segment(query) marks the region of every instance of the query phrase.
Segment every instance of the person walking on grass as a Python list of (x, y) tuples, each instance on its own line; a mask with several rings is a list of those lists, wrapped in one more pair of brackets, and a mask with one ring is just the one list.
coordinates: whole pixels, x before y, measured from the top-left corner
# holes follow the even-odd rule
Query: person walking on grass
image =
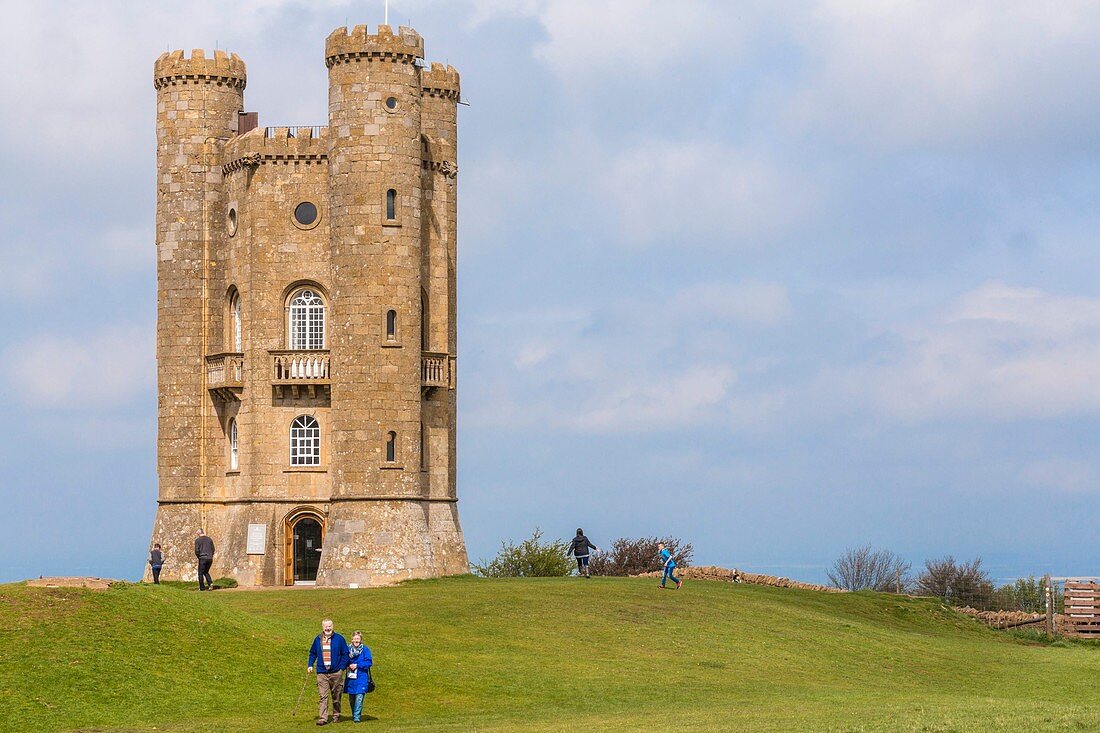
[(599, 551), (599, 548), (592, 544), (586, 536), (581, 528), (578, 528), (576, 534), (571, 543), (569, 552), (574, 556), (577, 562), (578, 574), (586, 578), (590, 578), (589, 569), (589, 549)]
[(658, 543), (659, 555), (663, 565), (663, 575), (659, 588), (666, 588), (666, 582), (669, 578), (674, 581), (676, 590), (679, 590), (682, 584), (682, 580), (676, 578), (674, 572), (676, 567), (676, 563), (670, 552), (663, 543)]
[(213, 590), (213, 583), (209, 574), (215, 551), (215, 547), (211, 538), (205, 534), (204, 530), (200, 528), (197, 533), (194, 547), (196, 557), (198, 561), (198, 576), (199, 590)]
[(343, 684), (343, 673), (348, 664), (349, 651), (347, 643), (341, 635), (334, 632), (333, 621), (329, 619), (323, 619), (321, 633), (316, 636), (310, 649), (307, 673), (316, 672), (319, 697), (319, 713), (317, 725), (326, 725), (329, 721), (329, 702), (332, 707), (332, 722), (339, 722), (341, 713), (341, 699)]
[(164, 563), (163, 552), (159, 543), (155, 543), (150, 553), (149, 563), (154, 584), (159, 584), (159, 577)]
[(370, 649), (362, 643), (362, 635), (360, 631), (353, 632), (348, 657), (348, 670), (346, 676), (345, 689), (348, 694), (352, 712), (352, 718), (354, 722), (361, 722), (362, 709), (364, 696), (369, 690), (370, 676), (370, 668), (372, 664), (372, 657)]

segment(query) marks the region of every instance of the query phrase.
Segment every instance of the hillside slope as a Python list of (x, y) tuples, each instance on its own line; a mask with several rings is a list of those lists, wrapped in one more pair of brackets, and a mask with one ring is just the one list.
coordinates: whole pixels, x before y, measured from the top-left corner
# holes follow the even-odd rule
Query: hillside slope
[(333, 617), (340, 632), (362, 629), (377, 658), (378, 691), (366, 699), (370, 730), (556, 730), (1043, 731), (1100, 730), (1100, 649), (1079, 645), (1041, 647), (988, 629), (931, 601), (870, 594), (838, 594), (703, 582), (687, 583), (683, 591), (660, 591), (647, 579), (549, 579), (493, 580), (454, 578), (373, 590), (221, 591), (204, 595), (165, 587), (130, 586), (104, 591), (30, 589), (22, 585), (0, 586), (0, 730), (284, 731), (313, 729), (317, 693), (309, 681), (297, 716), (292, 715), (305, 675), (306, 651), (323, 615)]

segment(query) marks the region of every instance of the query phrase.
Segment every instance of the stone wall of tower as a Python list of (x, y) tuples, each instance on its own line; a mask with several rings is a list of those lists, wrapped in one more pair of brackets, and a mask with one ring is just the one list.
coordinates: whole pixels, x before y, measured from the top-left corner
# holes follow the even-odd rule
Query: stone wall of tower
[[(457, 71), (437, 65), (422, 70), (423, 42), (414, 31), (380, 26), (377, 32), (339, 29), (325, 43), (330, 80), (330, 125), (325, 128), (257, 128), (239, 136), (235, 128), (243, 103), (244, 65), (236, 56), (170, 53), (157, 61), (158, 123), (158, 366), (161, 389), (159, 450), (160, 502), (152, 540), (166, 545), (165, 578), (196, 578), (191, 542), (202, 525), (218, 546), (212, 574), (234, 576), (243, 586), (291, 583), (289, 546), (296, 518), (309, 515), (325, 529), (318, 585), (375, 584), (468, 571), (455, 496), (455, 268)], [(273, 360), (288, 352), (288, 298), (307, 283), (325, 300), (327, 374), (310, 384), (274, 376)], [(288, 437), (293, 419), (306, 413), (320, 423), (321, 465), (290, 466)], [(305, 200), (316, 205), (319, 220), (309, 227), (294, 223), (294, 207)], [(240, 364), (240, 381), (204, 375), (230, 357)], [(263, 552), (246, 552), (249, 524), (267, 528)], [(230, 292), (241, 299), (241, 349), (234, 342)], [(441, 384), (438, 371), (425, 383), (421, 367), (424, 352), (449, 375)], [(230, 425), (237, 425), (239, 466), (230, 466)], [(395, 460), (386, 457), (386, 434), (397, 435)], [(396, 334), (387, 334), (387, 312), (396, 312)], [(387, 190), (396, 191), (392, 218), (387, 211)]]
[[(402, 27), (396, 35), (383, 25), (375, 35), (360, 27), (336, 30), (326, 41), (326, 63), (329, 68), (329, 156), (333, 306), (338, 325), (333, 338), (333, 371), (340, 376), (333, 386), (331, 460), (334, 486), (329, 531), (317, 584), (370, 583), (383, 572), (406, 578), (430, 573), (426, 509), (400, 497), (419, 498), (424, 493), (420, 473), (420, 167), (420, 72), (416, 60), (423, 57), (423, 40), (413, 30)], [(387, 434), (396, 434), (393, 461), (386, 456)], [(392, 336), (387, 333), (387, 313), (396, 311), (396, 330)], [(396, 192), (391, 218), (386, 195)]]
[(222, 229), (213, 227), (224, 207), (220, 153), (226, 141), (235, 134), (246, 81), (245, 64), (236, 56), (218, 52), (208, 59), (202, 50), (194, 50), (188, 58), (181, 50), (162, 55), (154, 65), (154, 84), (157, 94), (157, 198), (156, 227), (158, 302), (157, 356), (158, 374), (158, 455), (159, 505), (153, 537), (162, 539), (168, 559), (164, 577), (179, 577), (190, 569), (188, 540), (205, 519), (201, 506), (189, 502), (201, 499), (206, 490), (204, 457), (211, 447), (209, 425), (212, 420), (202, 378), (210, 333), (203, 328), (210, 284), (208, 258)]
[[(460, 99), (460, 77), (454, 67), (432, 64), (422, 75), (422, 239), (424, 243), (421, 275), (426, 303), (424, 350), (447, 355), (453, 371), (457, 349), (457, 105)], [(431, 498), (450, 501), (433, 502), (429, 508), (429, 525), (436, 562), (445, 574), (465, 572), (468, 565), (456, 507), (456, 448), (457, 418), (456, 391), (452, 389), (430, 389), (425, 392), (422, 413), (425, 457), (423, 461)]]

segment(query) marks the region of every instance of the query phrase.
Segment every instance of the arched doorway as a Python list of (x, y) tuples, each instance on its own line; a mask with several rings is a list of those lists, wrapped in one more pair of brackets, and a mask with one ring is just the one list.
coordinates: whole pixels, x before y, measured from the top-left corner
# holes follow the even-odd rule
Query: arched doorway
[(306, 585), (315, 583), (320, 562), (324, 532), (323, 518), (311, 512), (305, 512), (290, 515), (286, 521), (286, 561), (285, 584), (290, 585), (298, 584)]

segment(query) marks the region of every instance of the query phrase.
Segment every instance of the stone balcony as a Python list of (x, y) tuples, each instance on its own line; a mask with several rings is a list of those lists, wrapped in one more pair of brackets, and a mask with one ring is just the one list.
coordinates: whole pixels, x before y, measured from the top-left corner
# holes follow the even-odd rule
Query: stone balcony
[(421, 361), (422, 388), (439, 388), (454, 389), (456, 379), (455, 358), (445, 353), (423, 352)]
[(243, 388), (243, 374), (244, 358), (241, 352), (224, 352), (216, 354), (207, 355), (205, 361), (207, 388), (214, 397), (222, 401), (238, 400)]
[(273, 350), (269, 352), (272, 360), (272, 386), (278, 396), (287, 396), (298, 397), (302, 395), (313, 397), (319, 395), (326, 396), (330, 395), (331, 383), (330, 379), (331, 369), (330, 351), (326, 350)]

